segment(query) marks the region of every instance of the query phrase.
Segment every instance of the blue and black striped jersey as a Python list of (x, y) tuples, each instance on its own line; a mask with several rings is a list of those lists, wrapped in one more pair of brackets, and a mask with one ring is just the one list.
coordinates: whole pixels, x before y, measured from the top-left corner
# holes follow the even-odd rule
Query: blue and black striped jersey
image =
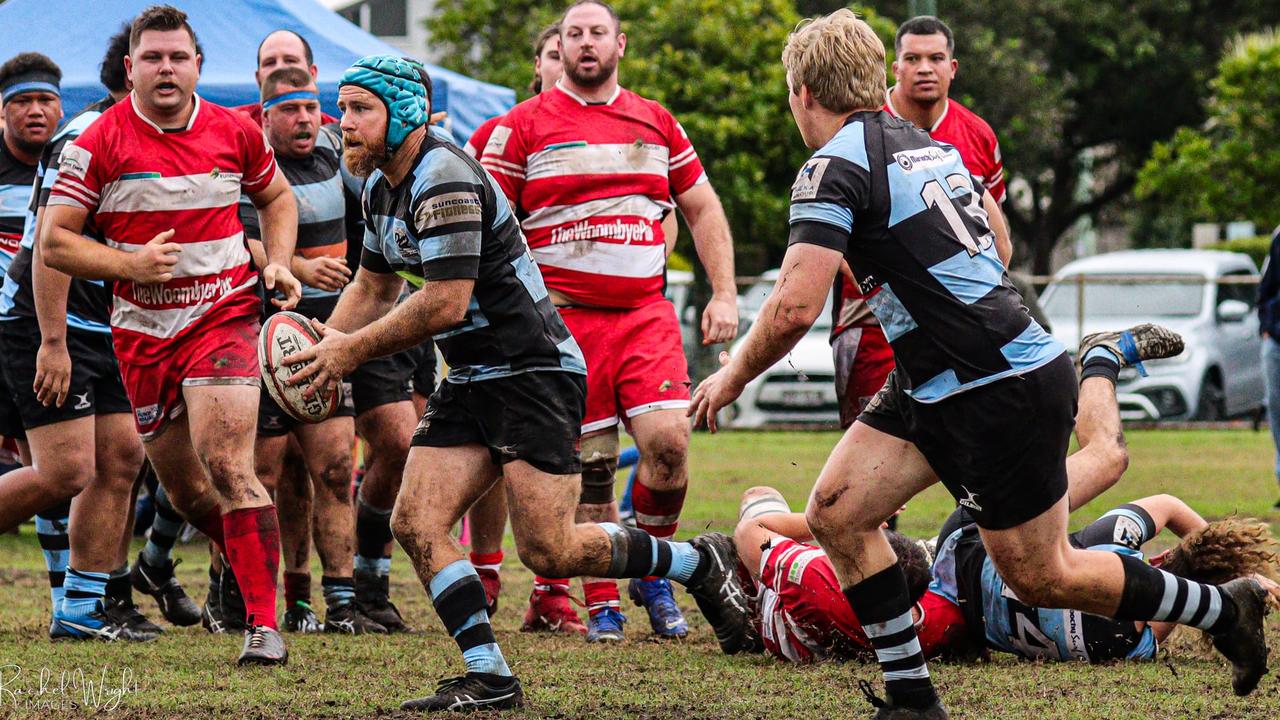
[(366, 228), (361, 267), (376, 273), (396, 272), (418, 287), (429, 281), (472, 279), (476, 282), (462, 323), (433, 337), (450, 369), (446, 380), (457, 383), (487, 380), (532, 371), (562, 371), (586, 375), (582, 352), (552, 304), (540, 271), (534, 262), (507, 199), (484, 168), (457, 147), (429, 135), (425, 137), (411, 173), (395, 187), (377, 170), (365, 182), (363, 204)]
[(1039, 368), (1064, 352), (1064, 347), (1032, 320), (998, 258), (981, 199), (982, 187), (968, 172), (954, 147), (932, 141), (922, 130), (883, 111), (854, 113), (838, 133), (803, 166), (792, 188), (789, 243), (812, 243), (843, 253), (894, 351), (899, 377), (907, 394), (919, 402), (935, 402), (978, 386)]
[[(90, 105), (66, 122), (45, 147), (36, 170), (34, 183), (29, 183), (26, 192), (25, 222), (19, 248), (8, 268), (0, 294), (0, 320), (19, 318), (37, 320), (31, 266), (35, 236), (35, 218), (38, 208), (46, 205), (53, 185), (57, 181), (60, 159), (64, 148), (71, 143), (104, 112), (114, 104), (114, 100), (108, 96)], [(110, 317), (113, 296), (105, 282), (72, 277), (66, 303), (66, 321), (68, 328), (100, 333), (110, 333)], [(84, 229), (85, 236), (98, 242), (103, 240), (90, 217)]]

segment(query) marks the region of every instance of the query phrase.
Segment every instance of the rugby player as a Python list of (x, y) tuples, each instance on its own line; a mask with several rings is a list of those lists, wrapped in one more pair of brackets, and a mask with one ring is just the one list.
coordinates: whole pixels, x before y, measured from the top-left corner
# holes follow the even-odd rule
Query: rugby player
[[(897, 84), (888, 90), (884, 109), (926, 131), (932, 139), (956, 147), (967, 170), (990, 192), (997, 205), (1003, 203), (1006, 193), (1003, 167), (996, 134), (982, 118), (949, 97), (949, 88), (958, 71), (952, 31), (947, 25), (933, 16), (920, 16), (903, 23), (897, 30), (892, 68)], [(836, 386), (842, 428), (848, 428), (884, 382), (893, 367), (893, 354), (882, 330), (850, 270), (845, 266), (836, 278), (836, 300), (831, 337), (836, 370)], [(1007, 267), (1012, 253), (1011, 244), (996, 247)], [(1003, 223), (1003, 218), (993, 211), (988, 221)]]
[[(427, 101), (412, 65), (394, 56), (363, 57), (343, 75), (339, 92), (346, 161), (354, 173), (370, 172), (363, 199), (367, 231), (361, 266), (326, 324), (312, 321), (324, 341), (282, 362), (307, 364), (289, 382), (311, 381), (307, 393), (324, 392), (363, 361), (416, 346), (432, 334), (450, 369), (418, 426), (392, 520), (395, 536), (411, 559), (449, 633), (455, 638), (466, 662), (467, 674), (441, 682), (434, 695), (404, 703), (411, 710), (503, 709), (523, 705), (523, 693), (494, 639), (481, 580), (449, 532), (479, 496), (501, 480), (507, 491), (520, 559), (537, 573), (558, 578), (578, 574), (602, 577), (661, 576), (686, 584), (721, 640), (738, 644), (746, 617), (731, 539), (710, 533), (685, 542), (656, 539), (643, 531), (610, 524), (575, 524), (572, 513), (581, 484), (577, 445), (585, 403), (585, 360), (554, 307), (505, 197), (482, 167), (458, 148), (427, 133)], [(406, 275), (423, 288), (396, 306)]]
[[(131, 424), (129, 406), (110, 339), (110, 294), (103, 284), (74, 279), (44, 266), (34, 241), (44, 214), (38, 210), (48, 199), (62, 149), (107, 108), (128, 94), (122, 61), (129, 47), (127, 26), (110, 40), (100, 74), (109, 94), (71, 119), (43, 150), (32, 191), (26, 233), (0, 292), (0, 335), (6, 351), (0, 361), (29, 437), (33, 459), (40, 473), (21, 498), (5, 497), (5, 510), (24, 516), (32, 498), (40, 504), (82, 496), (75, 505), (69, 532), (71, 569), (50, 567), (51, 575), (69, 573), (68, 595), (55, 610), (50, 632), (53, 638), (152, 639), (161, 631), (134, 606), (128, 559), (135, 487), (143, 461), (142, 446)], [(172, 575), (172, 562), (166, 553), (156, 570), (163, 611), (171, 622), (186, 626), (198, 621), (198, 611)], [(38, 517), (38, 532), (47, 529), (47, 519)], [(43, 544), (49, 534), (40, 532)]]
[[(1177, 625), (1173, 622), (1151, 623), (1119, 620), (1075, 611), (1032, 607), (1022, 603), (1008, 587), (985, 552), (966, 509), (961, 507), (944, 523), (937, 557), (930, 568), (929, 553), (922, 544), (887, 529), (885, 534), (906, 576), (913, 604), (912, 618), (924, 656), (971, 659), (995, 650), (1028, 660), (1107, 662), (1118, 660), (1150, 660)], [(791, 513), (781, 494), (771, 487), (757, 487), (744, 492), (735, 540), (742, 561), (757, 585), (754, 617), (766, 652), (788, 662), (867, 657), (874, 649), (844, 597), (829, 557), (812, 540), (803, 513)], [(1073, 546), (1142, 558), (1141, 546), (1166, 527), (1182, 539), (1176, 548), (1151, 560), (1177, 576), (1223, 581), (1250, 575), (1280, 601), (1280, 586), (1260, 573), (1277, 573), (1273, 554), (1277, 545), (1265, 524), (1233, 517), (1209, 524), (1179, 498), (1160, 494), (1119, 506), (1068, 538)], [(1171, 567), (1164, 559), (1177, 558)]]
[[(312, 75), (297, 67), (282, 67), (265, 76), (261, 90), (264, 131), (297, 202), (299, 222), (292, 271), (303, 284), (297, 313), (326, 320), (351, 274), (347, 264), (347, 199), (341, 175), (341, 138), (336, 126), (322, 124), (319, 92)], [(324, 571), (322, 582), (326, 611), (322, 630), (331, 633), (387, 632), (385, 628), (370, 619), (356, 606), (353, 573), (355, 550), (354, 511), (351, 490), (355, 408), (348, 385), (337, 413), (317, 425), (294, 421), (264, 390), (260, 398), (255, 452), (257, 475), (269, 489), (275, 488), (284, 539), (289, 521), (299, 526), (304, 542), (311, 533), (313, 510), (305, 489), (293, 495), (305, 502), (289, 502), (281, 481), (291, 436), (296, 440), (314, 491), (314, 538)], [(284, 629), (299, 632), (320, 630), (309, 604), (309, 545), (284, 542), (286, 607)], [(241, 201), (241, 215), (254, 257), (265, 265), (265, 247), (257, 236), (257, 210)], [(267, 304), (268, 315), (275, 308)]]
[[(291, 30), (282, 29), (271, 32), (261, 41), (257, 51), (257, 68), (255, 72), (255, 83), (260, 89), (268, 75), (278, 69), (289, 67), (300, 68), (309, 73), (314, 81), (318, 76), (318, 68), (314, 61), (314, 54), (310, 43), (301, 35)], [(264, 110), (261, 102), (239, 106), (234, 109), (249, 115), (260, 127), (264, 124)], [(338, 119), (322, 112), (320, 117), (324, 125), (336, 123)]]
[[(6, 272), (21, 243), (28, 214), (28, 204), (41, 152), (55, 132), (62, 115), (59, 88), (61, 69), (47, 57), (34, 53), (22, 53), (6, 61), (0, 74), (0, 272)], [(52, 602), (55, 613), (61, 599), (67, 556), (67, 518), (70, 510), (68, 502), (53, 503), (38, 494), (29, 497), (26, 504), (14, 499), (37, 482), (20, 414), (6, 382), (0, 372), (0, 436), (15, 443), (22, 465), (0, 476), (0, 511), (4, 527), (15, 527), (37, 513), (37, 532), (48, 566)]]
[[(616, 12), (601, 1), (581, 0), (568, 8), (559, 25), (564, 73), (553, 88), (517, 106), (504, 117), (486, 145), (481, 159), (514, 206), (556, 306), (582, 347), (589, 367), (587, 411), (583, 422), (583, 480), (579, 520), (618, 521), (613, 485), (619, 449), (619, 419), (634, 437), (641, 456), (633, 498), (638, 527), (661, 539), (674, 538), (687, 487), (689, 376), (674, 308), (663, 296), (666, 248), (661, 219), (672, 210), (672, 197), (687, 220), (714, 293), (702, 317), (703, 344), (725, 343), (735, 338), (738, 322), (731, 236), (720, 202), (681, 126), (665, 108), (618, 85), (618, 65), (627, 44)], [(689, 632), (667, 582), (652, 577), (630, 583), (631, 598), (647, 607), (653, 632), (662, 637), (682, 637)], [(590, 616), (587, 640), (618, 641), (624, 638), (617, 586), (612, 581), (587, 579), (583, 587)], [(525, 618), (536, 623), (569, 602), (566, 596), (551, 592), (557, 582), (539, 577)]]
[[(180, 511), (226, 553), (245, 601), (247, 625), (240, 663), (283, 664), (288, 656), (275, 619), (280, 536), (274, 506), (253, 470), (253, 445), (258, 396), (256, 281), (235, 208), (243, 189), (260, 209), (270, 262), (261, 270), (266, 287), (283, 292), (282, 307), (295, 306), (301, 289), (288, 267), (295, 241), (298, 217), (293, 196), (259, 128), (241, 114), (203, 101), (194, 92), (201, 66), (193, 31), (182, 11), (160, 4), (144, 10), (132, 23), (126, 67), (134, 89), (128, 102), (116, 103), (64, 149), (39, 240), (48, 265), (76, 277), (113, 281), (112, 339), (138, 431), (155, 471)], [(82, 236), (89, 222), (108, 239), (104, 246)]]
[[(1066, 454), (1077, 394), (1075, 371), (1063, 347), (1032, 320), (1004, 274), (984, 208), (996, 202), (967, 172), (955, 148), (934, 144), (923, 132), (879, 109), (884, 95), (884, 48), (872, 30), (849, 10), (839, 10), (793, 32), (783, 53), (792, 111), (807, 146), (817, 151), (802, 169), (792, 190), (791, 237), (779, 280), (741, 352), (699, 386), (691, 414), (715, 428), (715, 413), (739, 396), (745, 383), (781, 359), (811, 325), (840, 266), (847, 259), (894, 349), (896, 368), (888, 383), (839, 442), (813, 490), (805, 518), (831, 559), (882, 665), (889, 700), (879, 701), (877, 717), (947, 717), (931, 682), (911, 619), (907, 584), (878, 526), (909, 499), (939, 478), (961, 505), (972, 511), (987, 551), (1018, 596), (1032, 606), (1068, 608), (1130, 621), (1180, 620), (1185, 604), (1172, 598), (1193, 598), (1197, 609), (1187, 623), (1212, 633), (1216, 648), (1234, 663), (1233, 690), (1248, 695), (1266, 669), (1267, 648), (1262, 629), (1265, 593), (1259, 583), (1243, 577), (1217, 587), (1177, 577), (1132, 557), (1073, 548), (1067, 540)], [(1109, 333), (1083, 356), (1084, 375), (1167, 355), (1172, 347), (1167, 332)]]

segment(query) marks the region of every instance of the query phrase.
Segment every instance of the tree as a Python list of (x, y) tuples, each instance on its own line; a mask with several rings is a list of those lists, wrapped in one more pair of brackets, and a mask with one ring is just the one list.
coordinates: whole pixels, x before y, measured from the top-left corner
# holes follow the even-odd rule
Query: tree
[(1256, 29), (1280, 20), (1280, 4), (1265, 0), (1134, 0), (1124, 3), (1077, 0), (947, 0), (940, 5), (943, 17), (955, 31), (960, 71), (952, 95), (981, 114), (999, 133), (1006, 170), (1023, 190), (1005, 204), (1021, 262), (1029, 261), (1035, 273), (1048, 273), (1052, 252), (1063, 235), (1081, 218), (1094, 217), (1129, 194), (1154, 143), (1170, 138), (1180, 126), (1197, 126), (1204, 120), (1208, 81), (1226, 40), (1242, 30)]
[[(790, 0), (619, 0), (614, 3), (628, 37), (626, 57), (621, 61), (620, 77), (624, 86), (665, 105), (682, 122), (723, 202), (733, 230), (739, 271), (752, 274), (777, 264), (786, 248), (788, 193), (798, 168), (809, 155), (790, 116), (780, 55), (788, 35), (800, 19)], [(526, 0), (441, 0), (427, 25), (448, 66), (484, 80), (515, 87), (523, 99), (532, 71), (532, 41), (543, 27), (557, 19), (560, 6)], [(895, 25), (868, 12), (868, 18), (891, 46)], [(681, 237), (680, 250), (690, 255), (689, 238)]]
[(1273, 31), (1236, 39), (1218, 65), (1218, 75), (1212, 82), (1213, 97), (1208, 107), (1208, 121), (1200, 128), (1181, 128), (1168, 143), (1158, 143), (1139, 174), (1138, 197), (1167, 215), (1188, 222), (1247, 219), (1268, 230), (1280, 221), (1280, 207), (1276, 201), (1276, 190), (1280, 185), (1280, 149), (1276, 144), (1276, 128), (1280, 127), (1280, 35)]

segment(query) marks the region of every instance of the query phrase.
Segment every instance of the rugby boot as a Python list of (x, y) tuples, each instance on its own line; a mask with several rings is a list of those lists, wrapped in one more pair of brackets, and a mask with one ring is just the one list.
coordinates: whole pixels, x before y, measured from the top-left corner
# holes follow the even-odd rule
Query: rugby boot
[(1138, 325), (1126, 330), (1094, 333), (1084, 337), (1081, 342), (1076, 359), (1078, 369), (1089, 351), (1097, 347), (1104, 347), (1113, 353), (1120, 361), (1121, 367), (1133, 366), (1144, 377), (1148, 375), (1142, 361), (1173, 357), (1181, 353), (1184, 348), (1184, 340), (1178, 333), (1159, 325), (1147, 323)]
[(625, 639), (625, 635), (623, 626), (627, 618), (619, 611), (611, 607), (606, 607), (596, 612), (589, 614), (586, 641), (592, 643), (614, 643), (621, 642)]
[(223, 619), (219, 601), (220, 589), (212, 584), (202, 609), (201, 618), (201, 625), (209, 632), (213, 634), (221, 634), (227, 632)]
[(125, 599), (106, 597), (103, 602), (105, 614), (118, 624), (128, 628), (134, 632), (140, 640), (151, 640), (162, 634), (163, 630), (147, 618), (130, 599)]
[(488, 605), (487, 609), (491, 618), (496, 614), (498, 607), (498, 602), (502, 583), (499, 572), (486, 568), (476, 568), (476, 572), (480, 579)]
[(721, 533), (701, 534), (690, 541), (707, 564), (705, 573), (695, 582), (691, 582), (685, 589), (694, 597), (699, 609), (713, 629), (722, 651), (730, 655), (751, 650), (757, 643), (755, 631), (750, 621), (748, 599), (736, 570), (739, 560), (732, 539)]
[(450, 711), (457, 712), (503, 710), (523, 707), (524, 701), (521, 685), (516, 677), (469, 671), (466, 675), (443, 680), (438, 684), (435, 695), (403, 702), (401, 706), (402, 710), (425, 712)]
[(319, 633), (324, 629), (311, 606), (307, 602), (297, 601), (286, 609), (284, 616), (284, 631), (292, 633)]
[(1237, 610), (1237, 620), (1234, 626), (1212, 636), (1214, 647), (1233, 664), (1232, 682), (1233, 690), (1237, 696), (1246, 696), (1254, 690), (1267, 670), (1268, 649), (1263, 627), (1263, 621), (1267, 611), (1265, 590), (1254, 580), (1249, 578), (1238, 578), (1220, 586), (1220, 590), (1235, 603)]
[(587, 628), (582, 622), (571, 603), (571, 597), (564, 586), (553, 586), (548, 590), (534, 589), (530, 596), (529, 605), (525, 612), (521, 632), (553, 632), (587, 634)]
[(92, 640), (115, 641), (119, 640), (141, 642), (152, 640), (155, 636), (140, 635), (128, 627), (119, 623), (107, 614), (104, 601), (98, 600), (94, 610), (84, 615), (76, 615), (64, 614), (59, 610), (55, 612), (50, 629), (50, 638), (55, 641), (68, 640)]
[(388, 633), (405, 632), (410, 631), (395, 605), (389, 600), (389, 576), (380, 576), (372, 571), (355, 570), (354, 575), (356, 601), (363, 614), (384, 628)]
[(238, 660), (238, 665), (253, 665), (274, 666), (287, 664), (288, 654), (283, 637), (278, 631), (261, 625), (254, 625), (250, 618), (249, 626), (244, 632), (244, 644)]
[(872, 720), (949, 720), (950, 715), (938, 699), (931, 706), (921, 709), (895, 705), (890, 694), (887, 700), (877, 697), (874, 693), (869, 682), (862, 680), (858, 684), (865, 697), (877, 710)]
[(348, 602), (341, 605), (327, 608), (323, 629), (324, 633), (359, 635), (368, 633), (379, 634), (384, 634), (388, 632), (385, 627), (371, 619), (361, 611), (357, 603), (353, 602)]
[(224, 556), (222, 570), (219, 582), (219, 606), (221, 613), (221, 619), (225, 630), (232, 632), (238, 632), (248, 629), (245, 619), (246, 615), (246, 610), (243, 597), (234, 573), (228, 560)]
[(141, 552), (130, 571), (130, 581), (133, 588), (138, 592), (151, 596), (160, 608), (163, 617), (172, 624), (178, 626), (191, 626), (201, 622), (201, 610), (187, 594), (173, 573), (178, 561), (171, 562), (165, 567), (152, 566), (144, 560)]
[(637, 578), (629, 581), (628, 594), (634, 603), (645, 608), (648, 614), (653, 633), (660, 638), (669, 639), (682, 639), (688, 635), (688, 625), (674, 598), (670, 581), (665, 579), (645, 580)]

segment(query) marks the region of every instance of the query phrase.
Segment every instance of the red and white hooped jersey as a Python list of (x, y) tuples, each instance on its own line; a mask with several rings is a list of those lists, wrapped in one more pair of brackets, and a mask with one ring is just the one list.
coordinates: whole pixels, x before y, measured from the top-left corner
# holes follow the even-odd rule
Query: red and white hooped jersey
[(493, 131), (503, 119), (504, 115), (498, 115), (483, 122), (476, 130), (463, 147), (464, 152), (474, 158), (479, 159), (481, 154), (486, 146)]
[(661, 105), (620, 87), (606, 103), (589, 103), (557, 84), (554, 90), (537, 95), (513, 108), (492, 132), (480, 158), (520, 213), (523, 231), (548, 287), (579, 303), (600, 307), (635, 308), (662, 299), (666, 247), (660, 221), (673, 207), (672, 198), (707, 180), (705, 171), (690, 141), (675, 118)]
[[(923, 128), (933, 140), (951, 145), (957, 149), (967, 170), (983, 184), (997, 202), (1003, 203), (1006, 192), (1003, 164), (996, 134), (985, 120), (953, 99), (948, 98), (943, 113), (931, 128)], [(886, 95), (884, 109), (896, 117), (902, 117), (892, 105), (892, 89)]]
[(186, 128), (167, 133), (136, 110), (132, 94), (129, 102), (116, 103), (63, 150), (58, 177), (47, 204), (86, 208), (109, 246), (127, 252), (137, 251), (158, 234), (171, 228), (176, 231), (170, 242), (182, 245), (171, 281), (143, 286), (126, 281), (115, 281), (111, 322), (117, 354), (122, 362), (143, 364), (165, 357), (182, 336), (232, 317), (257, 314), (259, 302), (254, 289), (258, 277), (251, 264), (236, 207), (242, 191), (255, 194), (268, 186), (278, 170), (275, 158), (260, 129), (244, 114), (195, 98), (195, 109)]

